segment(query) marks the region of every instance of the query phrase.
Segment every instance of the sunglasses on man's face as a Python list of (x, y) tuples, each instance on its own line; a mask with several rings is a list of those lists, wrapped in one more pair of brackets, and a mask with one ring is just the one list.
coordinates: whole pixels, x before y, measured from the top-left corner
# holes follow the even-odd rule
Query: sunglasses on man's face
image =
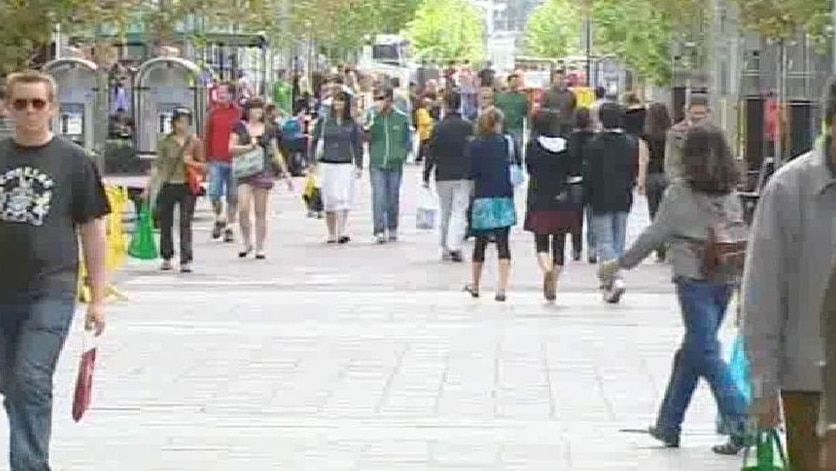
[(39, 98), (33, 99), (16, 99), (12, 101), (12, 107), (17, 111), (26, 111), (30, 107), (36, 111), (41, 111), (47, 107), (48, 103), (47, 101)]

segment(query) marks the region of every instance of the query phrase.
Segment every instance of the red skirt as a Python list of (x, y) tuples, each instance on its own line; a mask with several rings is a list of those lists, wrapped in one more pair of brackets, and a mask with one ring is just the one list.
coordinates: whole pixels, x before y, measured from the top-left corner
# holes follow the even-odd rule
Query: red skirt
[(530, 211), (526, 213), (524, 225), (524, 230), (537, 234), (547, 234), (570, 233), (582, 229), (583, 221), (583, 209), (579, 210), (562, 210), (540, 211)]

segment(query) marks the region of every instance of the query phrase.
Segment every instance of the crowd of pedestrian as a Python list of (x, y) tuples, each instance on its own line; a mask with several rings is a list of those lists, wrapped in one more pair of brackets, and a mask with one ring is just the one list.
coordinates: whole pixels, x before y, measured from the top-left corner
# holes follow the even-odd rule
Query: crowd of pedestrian
[[(721, 129), (711, 123), (708, 95), (691, 93), (683, 121), (673, 124), (663, 103), (645, 104), (633, 93), (620, 104), (599, 89), (592, 109), (580, 108), (561, 71), (554, 74), (551, 87), (536, 104), (522, 91), (519, 75), (475, 77), (465, 73), (446, 75), (443, 87), (431, 79), (422, 91), (403, 92), (397, 80), (373, 84), (371, 100), (365, 100), (353, 80), (335, 76), (324, 85), (315, 103), (297, 101), (286, 114), (257, 95), (240, 102), (234, 84), (217, 84), (205, 131), (192, 131), (193, 110), (180, 106), (171, 117), (171, 132), (161, 136), (145, 196), (154, 194), (161, 233), (162, 270), (173, 270), (175, 208), (179, 208), (179, 269), (187, 274), (193, 269), (192, 217), (204, 174), (214, 217), (211, 238), (230, 244), (240, 237), (239, 258), (264, 259), (269, 195), (279, 177), (292, 189), (290, 160), (298, 153), (305, 175), (315, 179), (324, 214), (327, 245), (351, 242), (347, 224), (358, 183), (367, 169), (372, 192), (373, 240), (380, 245), (400, 240), (400, 196), (404, 167), (412, 157), (422, 162), (424, 187), (434, 188), (439, 201), (441, 261), (463, 262), (465, 239), (474, 238), (467, 294), (479, 298), (487, 247), (495, 244), (498, 257), (496, 302), (507, 301), (511, 266), (510, 232), (518, 225), (516, 196), (526, 196), (522, 228), (532, 234), (532, 254), (542, 272), (542, 296), (550, 303), (559, 297), (558, 281), (567, 262), (566, 238), (571, 240), (571, 261), (596, 264), (603, 301), (617, 304), (626, 292), (625, 274), (655, 252), (658, 262), (669, 262), (684, 328), (662, 404), (648, 434), (669, 448), (680, 447), (684, 416), (700, 377), (710, 385), (729, 439), (712, 451), (735, 456), (748, 446), (750, 417), (764, 430), (776, 430), (784, 418), (789, 459), (796, 471), (836, 470), (836, 410), (823, 392), (836, 393), (836, 361), (829, 361), (836, 350), (836, 277), (833, 266), (836, 235), (831, 215), (836, 206), (833, 134), (836, 130), (836, 81), (829, 86), (823, 109), (827, 135), (810, 152), (781, 167), (763, 189), (751, 226), (746, 222), (738, 191), (742, 171)], [(70, 326), (76, 298), (80, 239), (92, 294), (85, 325), (99, 335), (104, 327), (106, 233), (103, 219), (111, 211), (98, 171), (83, 149), (51, 133), (50, 120), (57, 107), (55, 82), (45, 74), (26, 72), (10, 76), (2, 109), (15, 119), (0, 123), (13, 137), (0, 140), (0, 263), (5, 268), (0, 285), (0, 385), (10, 423), (12, 471), (48, 469), (53, 370)], [(752, 399), (739, 388), (724, 357), (718, 335), (733, 297), (739, 291), (743, 340), (751, 363)], [(628, 245), (627, 222), (637, 193), (647, 197), (652, 222)], [(828, 463), (819, 465), (823, 449)], [(824, 429), (824, 448), (817, 425)]]

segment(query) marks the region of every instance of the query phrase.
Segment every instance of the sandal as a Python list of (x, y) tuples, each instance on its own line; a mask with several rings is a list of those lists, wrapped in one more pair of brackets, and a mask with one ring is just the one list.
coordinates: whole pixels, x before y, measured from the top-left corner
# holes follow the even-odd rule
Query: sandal
[(466, 284), (463, 290), (464, 291), (468, 293), (474, 298), (478, 298), (479, 296), (479, 289), (470, 284)]

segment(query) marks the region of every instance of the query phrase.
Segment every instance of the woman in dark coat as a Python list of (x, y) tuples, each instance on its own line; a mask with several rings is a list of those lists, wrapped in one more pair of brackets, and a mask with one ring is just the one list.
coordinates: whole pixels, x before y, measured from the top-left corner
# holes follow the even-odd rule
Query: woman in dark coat
[(558, 278), (564, 264), (564, 247), (566, 236), (579, 230), (582, 224), (583, 204), (581, 192), (572, 191), (579, 186), (571, 184), (573, 176), (582, 173), (582, 162), (579, 155), (573, 155), (568, 152), (567, 140), (559, 136), (559, 118), (556, 112), (548, 110), (541, 110), (533, 117), (533, 129), (535, 137), (527, 144), (526, 159), (527, 170), (530, 176), (524, 229), (534, 234), (538, 264), (543, 272), (543, 287), (544, 297), (549, 301), (555, 301)]

